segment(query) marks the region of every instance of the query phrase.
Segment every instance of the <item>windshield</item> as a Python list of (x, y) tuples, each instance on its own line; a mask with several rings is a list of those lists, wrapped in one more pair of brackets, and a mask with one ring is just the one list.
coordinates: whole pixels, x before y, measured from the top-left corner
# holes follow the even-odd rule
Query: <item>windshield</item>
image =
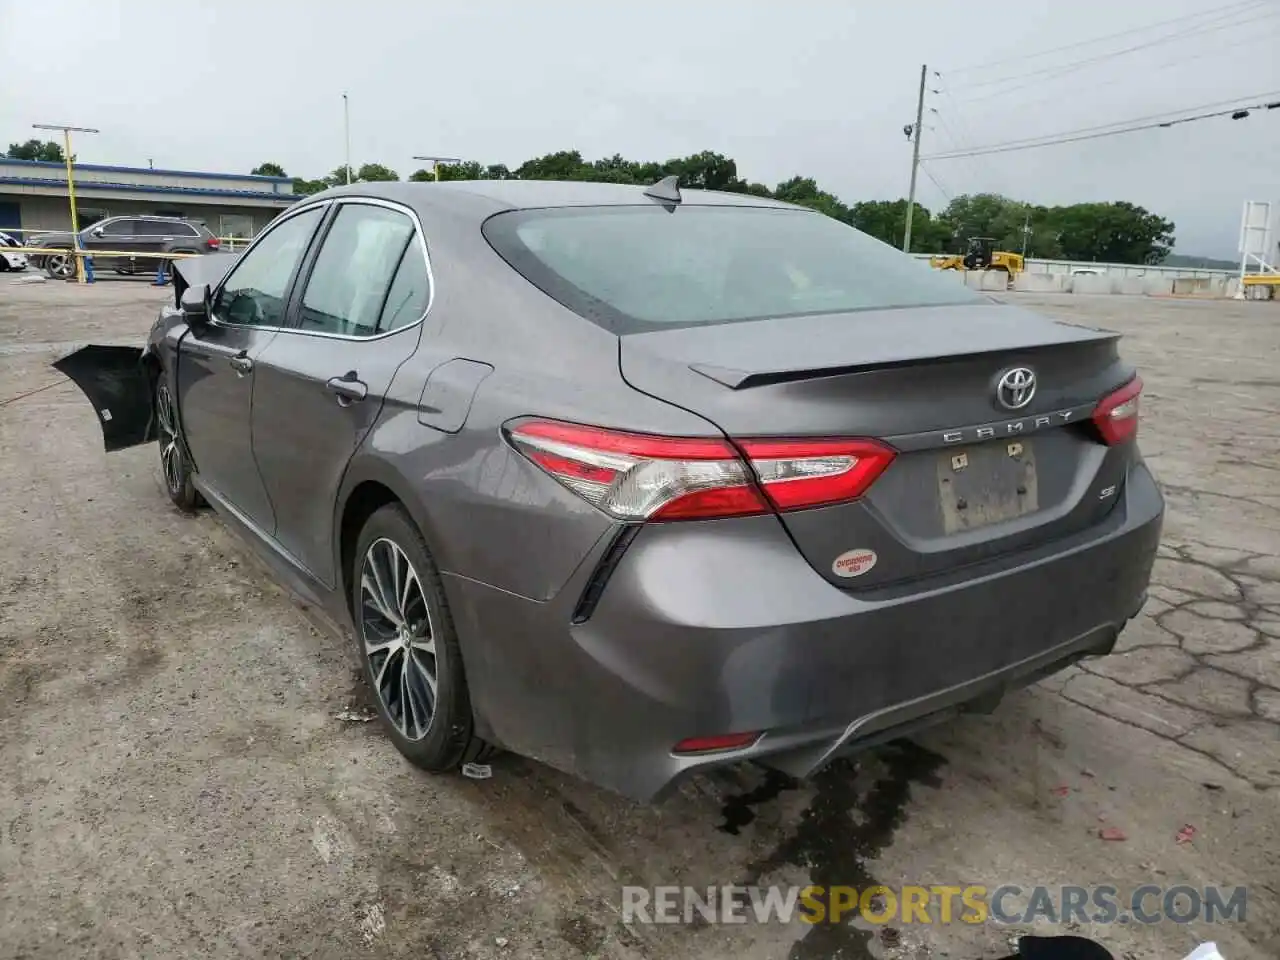
[(955, 274), (945, 275), (875, 239), (820, 213), (782, 208), (690, 205), (671, 209), (659, 206), (582, 207), (515, 211), (494, 216), (484, 226), (485, 237), (514, 268), (549, 295), (585, 317), (620, 334), (686, 326), (813, 314), (976, 302), (982, 298), (966, 289)]

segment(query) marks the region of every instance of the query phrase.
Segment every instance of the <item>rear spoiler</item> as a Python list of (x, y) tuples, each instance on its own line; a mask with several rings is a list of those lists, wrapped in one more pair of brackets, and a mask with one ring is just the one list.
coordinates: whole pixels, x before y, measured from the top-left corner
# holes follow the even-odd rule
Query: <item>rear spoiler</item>
[(183, 293), (191, 287), (205, 285), (212, 288), (225, 276), (238, 257), (239, 253), (216, 253), (181, 259), (172, 261), (174, 265), (173, 283), (175, 307), (181, 309)]

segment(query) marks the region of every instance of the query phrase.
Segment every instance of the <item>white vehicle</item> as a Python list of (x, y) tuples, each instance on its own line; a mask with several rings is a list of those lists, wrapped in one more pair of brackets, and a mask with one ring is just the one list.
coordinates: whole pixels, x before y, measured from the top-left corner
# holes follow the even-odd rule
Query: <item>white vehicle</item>
[(26, 269), (28, 262), (25, 254), (7, 252), (9, 248), (14, 248), (23, 246), (21, 241), (6, 233), (0, 231), (0, 272), (9, 271), (22, 271)]

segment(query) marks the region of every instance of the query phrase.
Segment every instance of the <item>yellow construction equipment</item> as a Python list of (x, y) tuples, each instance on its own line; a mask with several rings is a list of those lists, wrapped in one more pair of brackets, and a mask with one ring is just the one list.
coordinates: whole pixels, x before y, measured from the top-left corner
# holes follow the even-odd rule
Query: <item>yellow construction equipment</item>
[(1017, 253), (994, 250), (995, 238), (983, 237), (972, 237), (967, 242), (967, 248), (964, 254), (936, 256), (930, 258), (930, 265), (936, 269), (969, 270), (1000, 270), (1012, 276), (1022, 272), (1025, 268), (1023, 255)]

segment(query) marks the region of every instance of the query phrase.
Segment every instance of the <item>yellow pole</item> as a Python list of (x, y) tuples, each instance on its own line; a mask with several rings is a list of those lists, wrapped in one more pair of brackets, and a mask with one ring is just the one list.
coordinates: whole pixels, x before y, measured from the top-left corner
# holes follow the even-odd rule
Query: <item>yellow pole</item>
[[(73, 246), (77, 252), (80, 247), (77, 208), (74, 187), (70, 131), (64, 128), (64, 146), (67, 182), (69, 195), (71, 223), (73, 238)], [(86, 282), (83, 259), (80, 255), (75, 255), (75, 262), (77, 282), (82, 284)]]

